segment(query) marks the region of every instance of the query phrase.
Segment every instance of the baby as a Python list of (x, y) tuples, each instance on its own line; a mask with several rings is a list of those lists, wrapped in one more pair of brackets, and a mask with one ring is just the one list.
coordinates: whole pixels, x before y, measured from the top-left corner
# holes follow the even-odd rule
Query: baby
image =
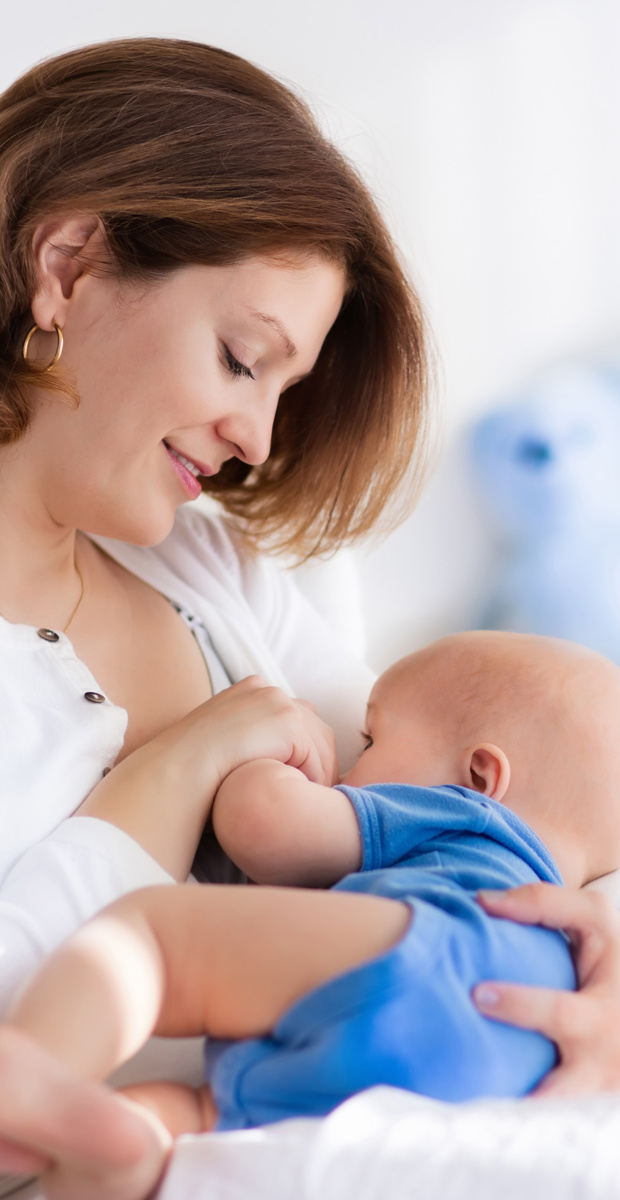
[[(523, 635), (484, 632), (448, 637), (396, 663), (376, 682), (368, 706), (365, 751), (335, 789), (309, 782), (297, 769), (267, 759), (249, 763), (228, 775), (213, 801), (214, 832), (232, 859), (261, 887), (181, 886), (136, 892), (106, 909), (57, 951), (22, 995), (10, 1019), (70, 1069), (99, 1080), (137, 1049), (151, 1032), (178, 1036), (207, 1033), (207, 1087), (197, 1090), (165, 1084), (129, 1089), (129, 1095), (151, 1109), (173, 1136), (207, 1128), (236, 1129), (294, 1116), (326, 1114), (349, 1095), (377, 1083), (390, 1084), (445, 1100), (524, 1095), (555, 1064), (555, 1047), (541, 1035), (488, 1020), (472, 1005), (471, 989), (481, 981), (496, 979), (556, 988), (575, 987), (569, 943), (557, 932), (493, 918), (475, 901), (479, 889), (501, 889), (539, 880), (577, 887), (620, 866), (620, 670), (598, 655), (569, 643)], [(153, 1154), (153, 1181), (166, 1153), (163, 1133)]]

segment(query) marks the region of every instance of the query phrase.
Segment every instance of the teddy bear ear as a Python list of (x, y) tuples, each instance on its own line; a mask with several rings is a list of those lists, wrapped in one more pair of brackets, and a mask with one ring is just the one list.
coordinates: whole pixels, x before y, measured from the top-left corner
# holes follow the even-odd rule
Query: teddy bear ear
[(620, 367), (582, 363), (555, 368), (512, 395), (479, 422), (472, 432), (471, 455), (476, 488), (487, 523), (493, 528), (499, 542), (496, 566), (481, 614), (483, 626), (563, 637), (584, 643), (620, 663)]

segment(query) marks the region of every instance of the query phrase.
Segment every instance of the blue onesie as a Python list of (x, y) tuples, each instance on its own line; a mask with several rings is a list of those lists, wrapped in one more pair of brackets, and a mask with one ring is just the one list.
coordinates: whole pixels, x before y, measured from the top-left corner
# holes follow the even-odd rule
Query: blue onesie
[(377, 784), (364, 789), (339, 785), (355, 809), (362, 835), (363, 857), (360, 871), (344, 878), (333, 889), (377, 894), (409, 903), (413, 920), (403, 940), (386, 954), (324, 984), (288, 1009), (269, 1037), (238, 1042), (209, 1041), (206, 1050), (207, 1074), (219, 1111), (218, 1129), (240, 1129), (291, 1117), (325, 1115), (351, 1095), (376, 1084), (388, 1084), (442, 1100), (461, 1101), (484, 1096), (518, 1096), (530, 1091), (557, 1060), (554, 1045), (542, 1035), (495, 1022), (478, 1014), (469, 994), (478, 981), (495, 979), (555, 988), (574, 989), (575, 975), (567, 941), (561, 933), (490, 917), (474, 900), (479, 888), (503, 889), (535, 881), (562, 882), (554, 861), (535, 833), (509, 809), (473, 791), (455, 786), (426, 788), (400, 784)]

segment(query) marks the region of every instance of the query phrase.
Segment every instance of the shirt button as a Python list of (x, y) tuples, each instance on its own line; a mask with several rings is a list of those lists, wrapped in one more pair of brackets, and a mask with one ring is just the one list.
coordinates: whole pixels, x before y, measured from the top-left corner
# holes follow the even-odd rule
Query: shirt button
[(59, 642), (59, 634), (52, 630), (44, 628), (37, 629), (37, 634), (40, 638), (49, 642)]
[(88, 701), (95, 704), (100, 704), (105, 702), (105, 696), (97, 692), (88, 691), (84, 694), (84, 698)]

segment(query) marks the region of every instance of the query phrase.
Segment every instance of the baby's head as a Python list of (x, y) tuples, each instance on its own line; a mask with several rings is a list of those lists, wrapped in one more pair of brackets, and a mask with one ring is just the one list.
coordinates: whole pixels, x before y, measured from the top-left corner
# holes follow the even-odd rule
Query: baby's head
[(403, 782), (427, 786), (456, 784), (477, 790), (512, 809), (534, 829), (555, 857), (565, 882), (575, 886), (620, 867), (620, 671), (614, 664), (585, 648), (554, 639), (518, 634), (485, 631), (455, 635), (441, 640), (397, 662), (378, 679), (369, 700), (366, 730), (370, 744), (343, 782), (359, 787), (376, 782)]

